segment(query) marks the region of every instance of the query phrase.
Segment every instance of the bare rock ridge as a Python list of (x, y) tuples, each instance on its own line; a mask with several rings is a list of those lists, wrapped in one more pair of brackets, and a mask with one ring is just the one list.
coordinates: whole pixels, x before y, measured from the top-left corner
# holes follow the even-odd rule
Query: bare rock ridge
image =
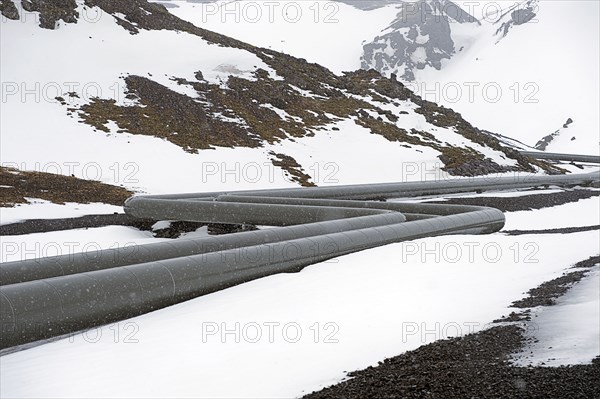
[(447, 0), (420, 0), (416, 2), (402, 1), (389, 1), (374, 2), (369, 6), (349, 0), (342, 2), (354, 5), (358, 8), (369, 10), (397, 3), (399, 11), (394, 21), (371, 41), (363, 45), (362, 69), (375, 69), (388, 77), (393, 73), (404, 82), (415, 81), (415, 71), (430, 67), (440, 70), (442, 66), (442, 61), (451, 59), (459, 52), (463, 50), (463, 46), (457, 49), (455, 43), (456, 27), (466, 24), (474, 24), (478, 27), (483, 25), (477, 17), (481, 18), (495, 26), (496, 43), (505, 37), (513, 27), (535, 21), (539, 7), (538, 0), (527, 0), (508, 3), (499, 2), (493, 8), (495, 14), (479, 3), (464, 3), (466, 8), (475, 5), (482, 15), (473, 16), (454, 2)]
[[(568, 120), (563, 124), (562, 128), (557, 130), (551, 134), (544, 137), (536, 143), (535, 148), (542, 151), (545, 151), (550, 143), (556, 138), (562, 134), (574, 121), (569, 117)], [(575, 140), (574, 136), (571, 140)]]
[(510, 14), (506, 21), (502, 22), (501, 26), (497, 29), (496, 34), (505, 37), (513, 26), (521, 25), (531, 21), (536, 17), (536, 13), (538, 6), (538, 0), (529, 0), (522, 4), (516, 4), (512, 7), (504, 14), (500, 18), (501, 21)]
[(456, 52), (455, 46), (452, 36), (451, 24), (480, 23), (475, 17), (469, 14), (453, 2), (445, 0), (421, 0), (415, 3), (403, 3), (399, 13), (389, 27), (384, 30), (384, 34), (376, 37), (373, 41), (364, 45), (363, 50), (362, 65), (363, 69), (373, 68), (386, 75), (395, 72), (403, 81), (414, 81), (414, 69), (424, 69), (427, 65), (440, 70), (442, 59), (450, 59)]

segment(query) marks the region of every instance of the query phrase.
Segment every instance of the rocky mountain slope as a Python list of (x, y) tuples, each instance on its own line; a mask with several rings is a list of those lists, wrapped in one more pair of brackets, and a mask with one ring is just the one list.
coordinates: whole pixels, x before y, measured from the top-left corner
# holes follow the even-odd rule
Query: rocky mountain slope
[(396, 75), (403, 81), (415, 81), (415, 70), (421, 70), (428, 66), (440, 70), (442, 66), (442, 60), (449, 60), (458, 51), (463, 51), (455, 48), (451, 25), (462, 24), (473, 24), (480, 25), (478, 19), (467, 12), (451, 1), (443, 0), (422, 0), (418, 2), (406, 2), (402, 3), (396, 18), (388, 27), (383, 30), (383, 34), (374, 38), (372, 42), (363, 45), (364, 52), (361, 60), (363, 69), (375, 69), (385, 75)]
[[(362, 69), (375, 69), (386, 75), (396, 74), (403, 82), (416, 80), (415, 73), (429, 66), (439, 71), (442, 67), (442, 60), (448, 62), (457, 54), (468, 49), (475, 38), (487, 35), (497, 43), (515, 27), (534, 21), (539, 9), (538, 0), (529, 0), (511, 3), (486, 3), (453, 2), (449, 0), (422, 0), (415, 2), (396, 1), (399, 6), (396, 18), (376, 37), (369, 43), (363, 44)], [(386, 3), (378, 3), (376, 7), (384, 7)], [(490, 32), (484, 25), (494, 27)]]

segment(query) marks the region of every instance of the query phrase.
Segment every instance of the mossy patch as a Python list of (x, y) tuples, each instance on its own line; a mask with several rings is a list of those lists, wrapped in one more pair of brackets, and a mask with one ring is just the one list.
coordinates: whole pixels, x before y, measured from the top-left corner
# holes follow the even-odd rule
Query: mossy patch
[(311, 176), (305, 173), (304, 169), (302, 167), (293, 157), (283, 154), (272, 152), (268, 154), (272, 156), (271, 161), (274, 166), (279, 167), (285, 171), (290, 179), (298, 183), (304, 187), (314, 187), (317, 185), (311, 181)]
[(60, 19), (66, 23), (76, 23), (79, 17), (79, 14), (76, 9), (77, 8), (77, 4), (75, 0), (22, 0), (21, 3), (24, 10), (31, 12), (39, 12), (39, 26), (46, 29), (55, 29), (57, 23)]
[(0, 167), (0, 207), (11, 207), (19, 203), (28, 203), (26, 197), (43, 199), (58, 204), (62, 204), (66, 202), (85, 203), (103, 203), (121, 206), (126, 199), (134, 194), (124, 188), (106, 184), (99, 182), (80, 179), (73, 177), (48, 173), (20, 171), (12, 168)]
[(0, 14), (6, 18), (13, 20), (17, 20), (20, 18), (18, 10), (15, 4), (12, 0), (0, 0)]

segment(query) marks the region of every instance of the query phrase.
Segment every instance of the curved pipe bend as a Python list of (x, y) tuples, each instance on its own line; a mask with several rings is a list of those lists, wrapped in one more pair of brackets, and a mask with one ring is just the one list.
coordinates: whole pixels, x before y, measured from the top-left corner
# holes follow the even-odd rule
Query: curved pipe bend
[(0, 349), (56, 336), (128, 318), (241, 283), (276, 273), (297, 271), (308, 265), (354, 252), (396, 242), (446, 234), (478, 234), (495, 232), (503, 227), (505, 219), (502, 212), (493, 208), (439, 204), (368, 201), (374, 199), (400, 198), (431, 194), (480, 190), (518, 188), (544, 185), (581, 184), (600, 181), (600, 175), (594, 173), (574, 176), (537, 176), (467, 179), (438, 182), (374, 184), (316, 188), (268, 190), (158, 196), (139, 196), (129, 199), (125, 205), (126, 212), (137, 217), (148, 217), (158, 220), (183, 220), (213, 223), (249, 223), (263, 225), (287, 226), (222, 236), (180, 240), (102, 251), (92, 261), (83, 254), (0, 264), (0, 322), (2, 326)]

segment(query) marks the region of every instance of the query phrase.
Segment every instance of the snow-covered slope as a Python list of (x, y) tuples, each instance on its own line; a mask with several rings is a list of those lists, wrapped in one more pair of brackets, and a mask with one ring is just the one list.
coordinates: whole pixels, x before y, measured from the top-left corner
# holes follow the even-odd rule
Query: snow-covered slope
[[(600, 153), (599, 84), (600, 34), (598, 26), (599, 3), (591, 1), (553, 1), (525, 0), (514, 2), (480, 1), (422, 1), (418, 2), (386, 1), (369, 3), (348, 1), (338, 2), (278, 2), (279, 7), (270, 13), (264, 2), (251, 2), (255, 8), (243, 2), (214, 2), (202, 4), (175, 1), (171, 11), (180, 17), (257, 45), (278, 50), (322, 64), (337, 73), (358, 68), (374, 68), (388, 76), (394, 74), (414, 91), (429, 100), (440, 103), (459, 112), (478, 127), (517, 139), (530, 146), (560, 128), (569, 118), (573, 120), (568, 132), (547, 147), (547, 152)], [(282, 12), (288, 3), (300, 4), (299, 9), (289, 6), (286, 11), (297, 10), (298, 21)]]
[[(266, 49), (260, 49), (197, 27), (170, 15), (165, 8), (139, 0), (123, 3), (100, 0), (83, 0), (66, 4), (57, 15), (44, 8), (21, 10), (19, 20), (6, 20), (1, 27), (3, 103), (1, 154), (3, 166), (53, 172), (124, 185), (132, 189), (153, 192), (203, 191), (236, 184), (236, 188), (295, 184), (302, 181), (307, 184), (347, 183), (363, 181), (378, 170), (376, 181), (415, 179), (419, 176), (406, 176), (404, 165), (416, 163), (418, 168), (465, 175), (553, 169), (542, 163), (527, 160), (477, 129), (450, 110), (422, 100), (400, 84), (366, 71), (339, 76), (317, 65)], [(383, 154), (357, 170), (355, 161), (366, 150)], [(41, 29), (40, 23), (57, 29)]]
[(361, 67), (362, 43), (370, 41), (396, 17), (399, 1), (382, 3), (377, 7), (358, 8), (344, 2), (318, 0), (314, 1), (294, 1), (288, 0), (273, 2), (262, 0), (252, 2), (219, 0), (205, 3), (182, 1), (169, 1), (169, 11), (180, 18), (206, 28), (238, 39), (254, 45), (293, 55), (322, 65), (339, 74), (345, 71), (353, 71)]
[(599, 61), (600, 37), (598, 18), (600, 7), (599, 2), (579, 1), (540, 1), (535, 8), (535, 17), (520, 25), (513, 25), (504, 38), (503, 31), (497, 32), (510, 14), (498, 23), (490, 23), (494, 19), (483, 20), (481, 31), (471, 38), (472, 42), (465, 50), (443, 65), (441, 70), (428, 69), (417, 72), (417, 81), (412, 87), (427, 98), (453, 108), (480, 127), (518, 139), (532, 146), (539, 140), (561, 128), (569, 118), (573, 120), (566, 133), (546, 147), (547, 151), (600, 154), (600, 120), (598, 116), (600, 105)]
[[(527, 0), (518, 2), (480, 2), (456, 1), (479, 23), (461, 23), (449, 17), (444, 18), (442, 11), (454, 10), (449, 4), (439, 3), (440, 11), (419, 11), (417, 5), (426, 6), (426, 1), (409, 7), (417, 21), (412, 21), (400, 14), (388, 33), (364, 47), (363, 69), (372, 67), (387, 75), (394, 73), (416, 92), (429, 100), (441, 103), (458, 111), (478, 126), (522, 141), (532, 146), (539, 140), (557, 130), (570, 118), (574, 121), (565, 135), (548, 146), (547, 151), (600, 154), (599, 118), (597, 111), (600, 107), (599, 61), (600, 53), (598, 18), (600, 11), (598, 2), (580, 1), (549, 1)], [(415, 35), (412, 45), (393, 45), (394, 39), (401, 31), (408, 35), (410, 31), (406, 25), (420, 26), (420, 32), (427, 26), (433, 26), (436, 36)], [(380, 52), (379, 56), (372, 56), (374, 47)]]

